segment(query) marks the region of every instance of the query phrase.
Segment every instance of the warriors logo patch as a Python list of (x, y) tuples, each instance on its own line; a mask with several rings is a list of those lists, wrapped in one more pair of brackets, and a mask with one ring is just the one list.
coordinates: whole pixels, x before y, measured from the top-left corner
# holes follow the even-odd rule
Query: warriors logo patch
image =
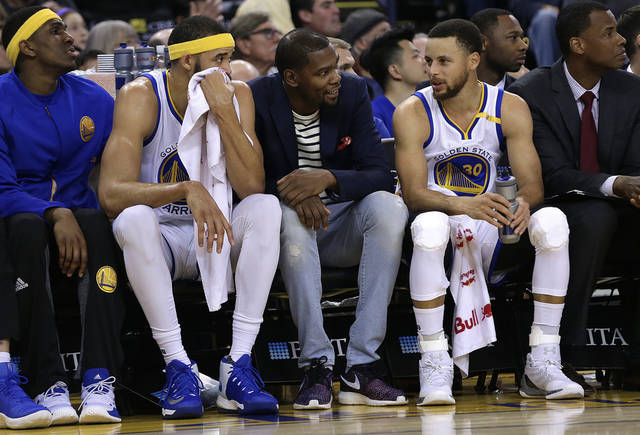
[(476, 154), (468, 153), (460, 153), (440, 161), (435, 165), (434, 172), (434, 179), (437, 184), (454, 192), (458, 195), (467, 196), (473, 196), (481, 194), (487, 190), (489, 177), (489, 165), (486, 159)]
[(90, 141), (93, 137), (95, 133), (95, 124), (92, 118), (88, 116), (83, 116), (80, 121), (80, 127), (79, 125), (81, 139), (85, 142)]
[[(180, 159), (177, 149), (165, 157), (160, 166), (158, 173), (158, 183), (175, 183), (190, 180), (186, 169)], [(186, 199), (174, 202), (173, 204), (186, 205)]]
[(116, 290), (117, 284), (117, 275), (115, 270), (110, 266), (102, 266), (96, 274), (96, 282), (99, 289), (106, 293), (112, 293)]

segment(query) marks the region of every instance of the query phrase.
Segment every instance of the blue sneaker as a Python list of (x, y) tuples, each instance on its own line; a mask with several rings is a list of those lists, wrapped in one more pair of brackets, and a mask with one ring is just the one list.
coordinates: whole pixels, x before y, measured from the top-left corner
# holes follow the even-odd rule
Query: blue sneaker
[(20, 429), (35, 428), (45, 428), (50, 426), (52, 421), (52, 413), (46, 408), (33, 402), (29, 396), (23, 391), (19, 384), (27, 383), (26, 379), (18, 374), (18, 370), (14, 363), (0, 363), (0, 428)]
[(116, 423), (122, 420), (116, 408), (113, 383), (115, 382), (115, 377), (109, 375), (109, 370), (102, 368), (87, 369), (84, 374), (83, 379), (81, 394), (82, 401), (80, 407), (81, 411), (79, 419), (80, 424), (99, 423)]
[(197, 418), (203, 416), (203, 406), (200, 397), (200, 389), (204, 387), (198, 375), (193, 371), (191, 367), (177, 360), (173, 360), (167, 365), (166, 370), (167, 381), (164, 388), (164, 396), (161, 401), (163, 419)]
[(65, 382), (61, 381), (58, 381), (45, 391), (37, 396), (34, 400), (36, 403), (45, 407), (53, 414), (51, 426), (59, 425), (74, 424), (78, 422), (78, 416), (70, 401), (68, 388)]
[(278, 401), (269, 393), (264, 390), (264, 384), (257, 371), (252, 365), (250, 355), (244, 354), (236, 363), (228, 356), (224, 357), (220, 364), (220, 391), (216, 403), (218, 408), (228, 411), (236, 411), (240, 414), (268, 414), (277, 413), (279, 409)]

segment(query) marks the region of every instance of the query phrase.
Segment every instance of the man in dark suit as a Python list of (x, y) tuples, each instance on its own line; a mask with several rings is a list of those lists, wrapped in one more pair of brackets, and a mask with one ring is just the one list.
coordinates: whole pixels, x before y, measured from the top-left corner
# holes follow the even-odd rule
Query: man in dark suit
[(524, 36), (524, 32), (519, 22), (512, 13), (504, 9), (488, 8), (474, 14), (471, 20), (479, 29), (483, 38), (483, 50), (477, 72), (480, 81), (505, 89), (517, 79), (508, 73), (517, 73), (523, 68), (528, 48), (528, 41)]
[[(640, 79), (619, 69), (625, 61), (625, 39), (616, 32), (616, 22), (611, 12), (599, 3), (585, 2), (571, 5), (560, 11), (556, 29), (564, 57), (551, 67), (536, 69), (513, 84), (508, 90), (523, 97), (530, 107), (534, 123), (534, 142), (541, 159), (546, 196), (565, 195), (556, 204), (567, 216), (570, 228), (570, 258), (571, 272), (561, 332), (564, 356), (570, 360), (572, 345), (584, 345), (588, 302), (594, 289), (596, 277), (602, 270), (605, 258), (612, 259), (607, 250), (624, 258), (613, 260), (626, 266), (638, 256), (626, 256), (627, 247), (640, 247), (640, 209), (640, 99)], [(583, 191), (589, 196), (572, 197), (563, 194), (575, 189)]]
[(385, 384), (371, 365), (380, 357), (375, 352), (385, 337), (387, 310), (399, 266), (402, 243), (408, 212), (401, 199), (390, 192), (394, 184), (378, 133), (375, 129), (365, 82), (348, 74), (342, 76), (337, 69), (338, 55), (325, 37), (305, 29), (292, 31), (280, 41), (276, 53), (277, 74), (257, 79), (250, 83), (256, 106), (255, 129), (264, 151), (267, 193), (277, 194), (282, 202), (281, 250), (279, 267), (290, 298), (292, 316), (298, 328), (301, 350), (299, 365), (307, 370), (294, 405), (296, 409), (329, 408), (331, 404), (332, 370), (335, 352), (324, 330), (320, 301), (322, 291), (320, 266), (350, 267), (360, 264), (358, 277), (360, 292), (355, 321), (350, 330), (347, 352), (347, 370), (341, 377), (339, 401), (344, 404), (394, 405), (407, 403), (404, 393)]

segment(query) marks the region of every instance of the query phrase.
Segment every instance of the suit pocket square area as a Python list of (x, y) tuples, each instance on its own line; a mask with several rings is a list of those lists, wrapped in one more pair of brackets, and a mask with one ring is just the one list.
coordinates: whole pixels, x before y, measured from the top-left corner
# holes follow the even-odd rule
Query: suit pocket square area
[(352, 141), (352, 139), (350, 136), (346, 136), (341, 139), (339, 144), (337, 148), (337, 151), (339, 151), (351, 145)]

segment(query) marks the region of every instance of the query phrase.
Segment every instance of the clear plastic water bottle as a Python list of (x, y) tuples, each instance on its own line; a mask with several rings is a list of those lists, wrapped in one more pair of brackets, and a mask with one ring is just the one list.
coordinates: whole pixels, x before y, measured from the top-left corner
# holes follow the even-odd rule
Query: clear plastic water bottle
[(165, 68), (166, 70), (170, 69), (171, 65), (171, 61), (170, 57), (169, 50), (168, 46), (165, 46), (164, 49)]
[(138, 75), (142, 74), (147, 73), (155, 69), (156, 65), (156, 49), (153, 47), (149, 47), (146, 43), (142, 43), (141, 47), (137, 47), (135, 51), (136, 53), (136, 60)]
[(121, 43), (119, 48), (114, 49), (114, 58), (115, 78), (116, 84), (115, 88), (117, 93), (127, 82), (131, 81), (133, 77), (132, 74), (134, 58), (133, 55), (133, 49), (127, 47), (126, 43)]
[[(518, 189), (515, 177), (508, 174), (503, 174), (495, 180), (496, 192), (501, 195), (511, 203), (509, 208), (512, 214), (516, 213), (518, 206), (518, 202), (516, 201)], [(513, 244), (519, 242), (520, 236), (514, 233), (514, 229), (509, 226), (504, 226), (498, 230), (500, 239), (503, 244)]]

